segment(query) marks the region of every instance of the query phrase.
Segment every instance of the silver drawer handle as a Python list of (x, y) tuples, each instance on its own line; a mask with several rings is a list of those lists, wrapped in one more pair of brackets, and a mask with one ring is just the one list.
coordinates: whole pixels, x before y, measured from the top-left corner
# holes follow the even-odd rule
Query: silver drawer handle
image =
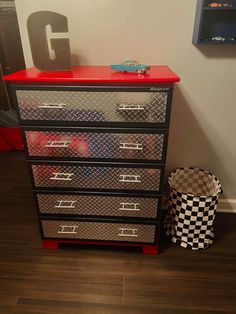
[(123, 104), (121, 104), (118, 106), (118, 110), (123, 111), (142, 111), (146, 109), (145, 106), (141, 105), (124, 104)]
[(75, 174), (71, 173), (53, 172), (52, 175), (53, 173), (53, 177), (50, 177), (50, 180), (56, 180), (61, 181), (59, 180), (66, 181), (71, 181), (72, 179), (71, 177)]
[(122, 149), (138, 150), (142, 151), (143, 149), (142, 144), (138, 143), (129, 143), (124, 142), (120, 143), (120, 144), (119, 148)]
[(76, 204), (77, 201), (72, 201), (62, 200), (58, 200), (56, 201), (60, 204), (53, 206), (56, 208), (60, 208), (73, 209), (77, 206), (73, 205)]
[(118, 235), (118, 236), (123, 237), (137, 237), (139, 236), (135, 233), (139, 230), (138, 229), (128, 228), (121, 228), (117, 229), (121, 232)]
[(125, 175), (120, 175), (121, 179), (119, 179), (119, 182), (126, 182), (135, 183), (139, 183), (142, 181), (140, 180), (139, 180), (141, 176), (139, 175), (127, 175), (123, 174)]
[(62, 148), (68, 148), (71, 142), (72, 141), (66, 140), (63, 140), (59, 141), (48, 141), (48, 143), (44, 146), (47, 147)]
[(42, 103), (42, 105), (39, 105), (38, 108), (53, 109), (62, 109), (67, 105), (63, 103)]
[(138, 203), (120, 203), (121, 208), (120, 206), (119, 210), (124, 211), (140, 211), (140, 208), (137, 208), (141, 205)]
[(58, 234), (77, 234), (76, 228), (77, 229), (78, 227), (77, 226), (61, 225), (60, 228), (61, 228), (58, 232)]

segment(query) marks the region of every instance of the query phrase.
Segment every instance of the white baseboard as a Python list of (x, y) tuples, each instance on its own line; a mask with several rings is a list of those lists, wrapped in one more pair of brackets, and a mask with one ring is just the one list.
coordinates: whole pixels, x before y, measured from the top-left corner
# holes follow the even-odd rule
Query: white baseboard
[(236, 199), (220, 199), (218, 205), (217, 211), (219, 212), (232, 213), (236, 213)]

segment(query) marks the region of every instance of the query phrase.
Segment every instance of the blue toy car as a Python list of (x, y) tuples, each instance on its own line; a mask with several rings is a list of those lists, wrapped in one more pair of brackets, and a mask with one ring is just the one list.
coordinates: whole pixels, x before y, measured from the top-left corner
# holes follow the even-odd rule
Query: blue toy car
[(111, 69), (121, 72), (135, 72), (140, 74), (144, 74), (145, 73), (149, 70), (150, 70), (150, 66), (143, 64), (141, 64), (134, 60), (127, 60), (129, 61), (124, 61), (123, 63), (115, 65), (111, 65)]

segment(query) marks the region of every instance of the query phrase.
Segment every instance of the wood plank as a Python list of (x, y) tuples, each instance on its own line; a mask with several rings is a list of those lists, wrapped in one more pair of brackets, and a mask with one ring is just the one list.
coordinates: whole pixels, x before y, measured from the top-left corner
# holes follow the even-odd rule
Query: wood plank
[(19, 299), (19, 297), (17, 296), (2, 295), (1, 293), (0, 298), (0, 314), (8, 314), (12, 313)]
[(152, 304), (153, 306), (164, 305), (172, 308), (181, 309), (184, 303), (186, 309), (193, 310), (208, 310), (217, 309), (221, 311), (227, 310), (228, 312), (236, 311), (235, 293), (236, 285), (229, 282), (229, 280), (223, 281), (218, 281), (217, 277), (213, 280), (194, 278), (183, 278), (180, 273), (180, 277), (175, 277), (145, 276), (141, 275), (131, 276), (125, 276), (124, 289), (124, 304), (139, 305), (147, 304), (148, 305)]
[[(148, 312), (147, 311), (147, 307), (141, 306), (120, 305), (91, 303), (79, 302), (71, 302), (56, 300), (23, 299), (22, 297), (17, 305), (14, 314), (43, 313), (48, 313), (68, 314), (66, 313), (75, 314), (79, 313), (82, 314), (140, 314), (147, 312), (148, 314), (158, 314), (156, 313), (171, 314), (175, 313), (178, 314), (199, 314), (199, 311), (193, 310), (190, 311), (184, 308), (177, 309), (165, 308), (163, 306), (155, 307), (148, 308)], [(201, 314), (211, 314), (215, 313), (222, 314), (227, 312), (217, 311), (201, 311)]]

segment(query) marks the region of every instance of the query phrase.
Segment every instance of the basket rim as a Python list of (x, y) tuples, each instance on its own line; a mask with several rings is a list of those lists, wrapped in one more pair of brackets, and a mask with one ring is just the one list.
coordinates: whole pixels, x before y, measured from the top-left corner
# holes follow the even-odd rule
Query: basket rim
[[(202, 168), (194, 167), (180, 167), (171, 172), (171, 173), (168, 178), (168, 183), (171, 189), (172, 190), (173, 190), (184, 195), (187, 195), (200, 198), (200, 197), (204, 198), (217, 196), (222, 193), (223, 193), (223, 190), (220, 182), (216, 176), (209, 171)], [(203, 172), (210, 175), (216, 182), (217, 183), (219, 188), (219, 191), (220, 192), (209, 195), (195, 195), (191, 193), (182, 192), (182, 191), (175, 189), (177, 188), (171, 187), (171, 183), (170, 181), (173, 177), (176, 172), (182, 170), (198, 170), (199, 172)]]

